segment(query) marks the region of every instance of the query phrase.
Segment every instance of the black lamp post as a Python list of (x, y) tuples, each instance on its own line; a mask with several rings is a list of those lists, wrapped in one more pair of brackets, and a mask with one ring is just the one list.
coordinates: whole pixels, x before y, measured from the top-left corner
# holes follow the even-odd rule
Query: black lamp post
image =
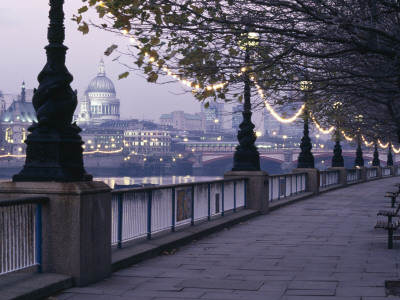
[(344, 160), (342, 154), (342, 148), (340, 142), (341, 137), (340, 130), (340, 124), (341, 126), (340, 118), (341, 114), (340, 111), (342, 107), (342, 102), (334, 102), (333, 107), (336, 111), (335, 116), (336, 114), (336, 129), (334, 135), (335, 139), (335, 143), (333, 151), (332, 163), (331, 166), (334, 167), (344, 167)]
[(375, 140), (374, 146), (374, 150), (373, 157), (372, 166), (380, 166), (379, 154), (377, 144), (377, 143)]
[(363, 154), (361, 146), (361, 139), (360, 134), (358, 134), (357, 139), (357, 146), (355, 162), (355, 166), (358, 167), (364, 167), (364, 163)]
[(260, 171), (260, 157), (255, 142), (257, 138), (254, 130), (255, 126), (251, 120), (252, 113), (251, 110), (251, 101), (250, 103), (251, 93), (249, 73), (250, 51), (250, 47), (258, 42), (254, 37), (251, 43), (251, 33), (248, 32), (245, 43), (245, 63), (244, 80), (245, 84), (244, 89), (244, 103), (242, 115), (243, 115), (243, 120), (239, 127), (240, 128), (238, 132), (237, 137), (239, 144), (236, 148), (234, 155), (234, 158), (232, 171)]
[(300, 89), (305, 91), (305, 100), (304, 121), (303, 137), (301, 138), (301, 142), (300, 147), (301, 151), (298, 157), (298, 163), (297, 168), (314, 168), (314, 157), (311, 151), (312, 147), (311, 139), (309, 136), (309, 120), (307, 106), (307, 90), (309, 89), (310, 81), (304, 81), (300, 83)]
[(344, 160), (342, 154), (342, 149), (340, 143), (340, 134), (339, 130), (336, 130), (335, 135), (335, 143), (333, 153), (334, 154), (332, 158), (332, 167), (344, 167)]
[(49, 14), (50, 24), (48, 28), (48, 37), (49, 45), (45, 47), (48, 61), (38, 76), (39, 86), (37, 90), (35, 89), (32, 102), (37, 115), (38, 122), (31, 125), (28, 129), (31, 133), (25, 141), (27, 145), (27, 152), (25, 164), (20, 173), (13, 176), (13, 181), (56, 181), (60, 182), (87, 181), (92, 180), (92, 176), (86, 173), (83, 164), (83, 142), (79, 134), (81, 130), (76, 124), (72, 124), (73, 114), (77, 105), (77, 92), (72, 90), (70, 84), (73, 78), (65, 66), (65, 59), (67, 47), (63, 45), (65, 36), (63, 4), (65, 0), (50, 0), (50, 10)]
[(392, 166), (394, 165), (392, 152), (391, 150), (392, 146), (390, 142), (389, 144), (389, 147), (387, 157), (387, 166)]

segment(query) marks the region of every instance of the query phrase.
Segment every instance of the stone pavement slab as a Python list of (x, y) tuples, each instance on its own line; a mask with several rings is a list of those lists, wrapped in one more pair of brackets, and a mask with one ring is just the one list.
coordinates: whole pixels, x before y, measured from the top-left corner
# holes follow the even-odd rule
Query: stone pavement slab
[[(384, 197), (386, 191), (392, 190), (399, 178), (386, 178), (331, 191), (319, 195), (272, 211), (270, 214), (257, 217), (177, 249), (174, 253), (139, 262), (115, 273), (106, 281), (97, 283), (84, 288), (69, 289), (56, 296), (60, 299), (80, 300), (103, 299), (212, 299), (323, 300), (327, 299), (348, 300), (376, 300), (387, 299), (385, 295), (385, 280), (398, 280), (400, 275), (400, 241), (394, 240), (394, 250), (387, 249), (387, 232), (374, 229), (374, 222), (380, 218), (376, 215), (377, 209), (390, 208), (390, 200)], [(106, 291), (120, 290), (119, 294), (105, 295)]]

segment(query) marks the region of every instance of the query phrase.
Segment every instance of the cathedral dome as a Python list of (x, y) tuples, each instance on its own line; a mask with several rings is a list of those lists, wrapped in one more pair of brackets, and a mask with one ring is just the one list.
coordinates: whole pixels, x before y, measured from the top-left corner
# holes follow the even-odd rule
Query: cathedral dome
[(105, 74), (105, 69), (103, 60), (101, 60), (98, 67), (98, 75), (94, 79), (93, 78), (89, 84), (86, 92), (89, 93), (115, 93), (115, 88), (113, 83)]
[(102, 76), (98, 76), (93, 79), (89, 84), (87, 89), (87, 93), (115, 93), (115, 88), (113, 83), (109, 78), (104, 75)]

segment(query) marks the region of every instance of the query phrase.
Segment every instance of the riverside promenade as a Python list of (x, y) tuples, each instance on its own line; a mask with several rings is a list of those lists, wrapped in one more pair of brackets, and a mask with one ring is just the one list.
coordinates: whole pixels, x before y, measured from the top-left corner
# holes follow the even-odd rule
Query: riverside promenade
[(385, 291), (385, 280), (399, 280), (400, 264), (400, 241), (394, 240), (394, 250), (387, 249), (387, 231), (374, 229), (374, 222), (380, 218), (376, 215), (377, 209), (390, 208), (390, 199), (383, 197), (387, 191), (396, 190), (394, 184), (400, 181), (397, 177), (385, 178), (334, 190), (275, 210), (266, 215), (257, 217), (199, 240), (158, 257), (144, 261), (113, 273), (108, 279), (85, 287), (68, 289), (50, 299), (90, 300), (113, 299), (157, 300), (166, 299), (237, 299), (262, 300), (285, 299), (289, 300), (306, 299), (372, 300), (387, 299)]

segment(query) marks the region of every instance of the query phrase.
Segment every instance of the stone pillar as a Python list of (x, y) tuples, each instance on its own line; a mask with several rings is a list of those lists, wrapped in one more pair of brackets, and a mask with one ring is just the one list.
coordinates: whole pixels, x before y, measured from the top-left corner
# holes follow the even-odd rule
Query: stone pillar
[(73, 182), (69, 183), (51, 182), (1, 182), (0, 187), (0, 193), (3, 198), (13, 198), (35, 196), (46, 196), (50, 198), (49, 203), (43, 206), (42, 225), (43, 242), (42, 246), (43, 256), (42, 272), (57, 273), (73, 276), (75, 285), (82, 286), (104, 279), (111, 274), (111, 188), (102, 182), (91, 182)]
[(396, 176), (396, 167), (394, 166), (390, 166), (391, 172), (391, 176)]
[(231, 179), (239, 177), (246, 177), (249, 179), (247, 183), (246, 193), (247, 201), (247, 208), (258, 210), (262, 214), (267, 214), (269, 211), (269, 176), (267, 172), (261, 171), (230, 171), (224, 174), (224, 179)]
[(354, 168), (360, 169), (361, 179), (363, 181), (367, 181), (367, 168), (365, 167), (356, 167)]
[(311, 192), (314, 194), (319, 194), (320, 177), (320, 173), (318, 169), (314, 168), (297, 168), (292, 170), (292, 173), (307, 173), (307, 179), (306, 190), (307, 192)]
[(343, 186), (347, 185), (347, 169), (344, 167), (330, 167), (332, 168), (328, 168), (328, 170), (339, 171), (339, 184)]

